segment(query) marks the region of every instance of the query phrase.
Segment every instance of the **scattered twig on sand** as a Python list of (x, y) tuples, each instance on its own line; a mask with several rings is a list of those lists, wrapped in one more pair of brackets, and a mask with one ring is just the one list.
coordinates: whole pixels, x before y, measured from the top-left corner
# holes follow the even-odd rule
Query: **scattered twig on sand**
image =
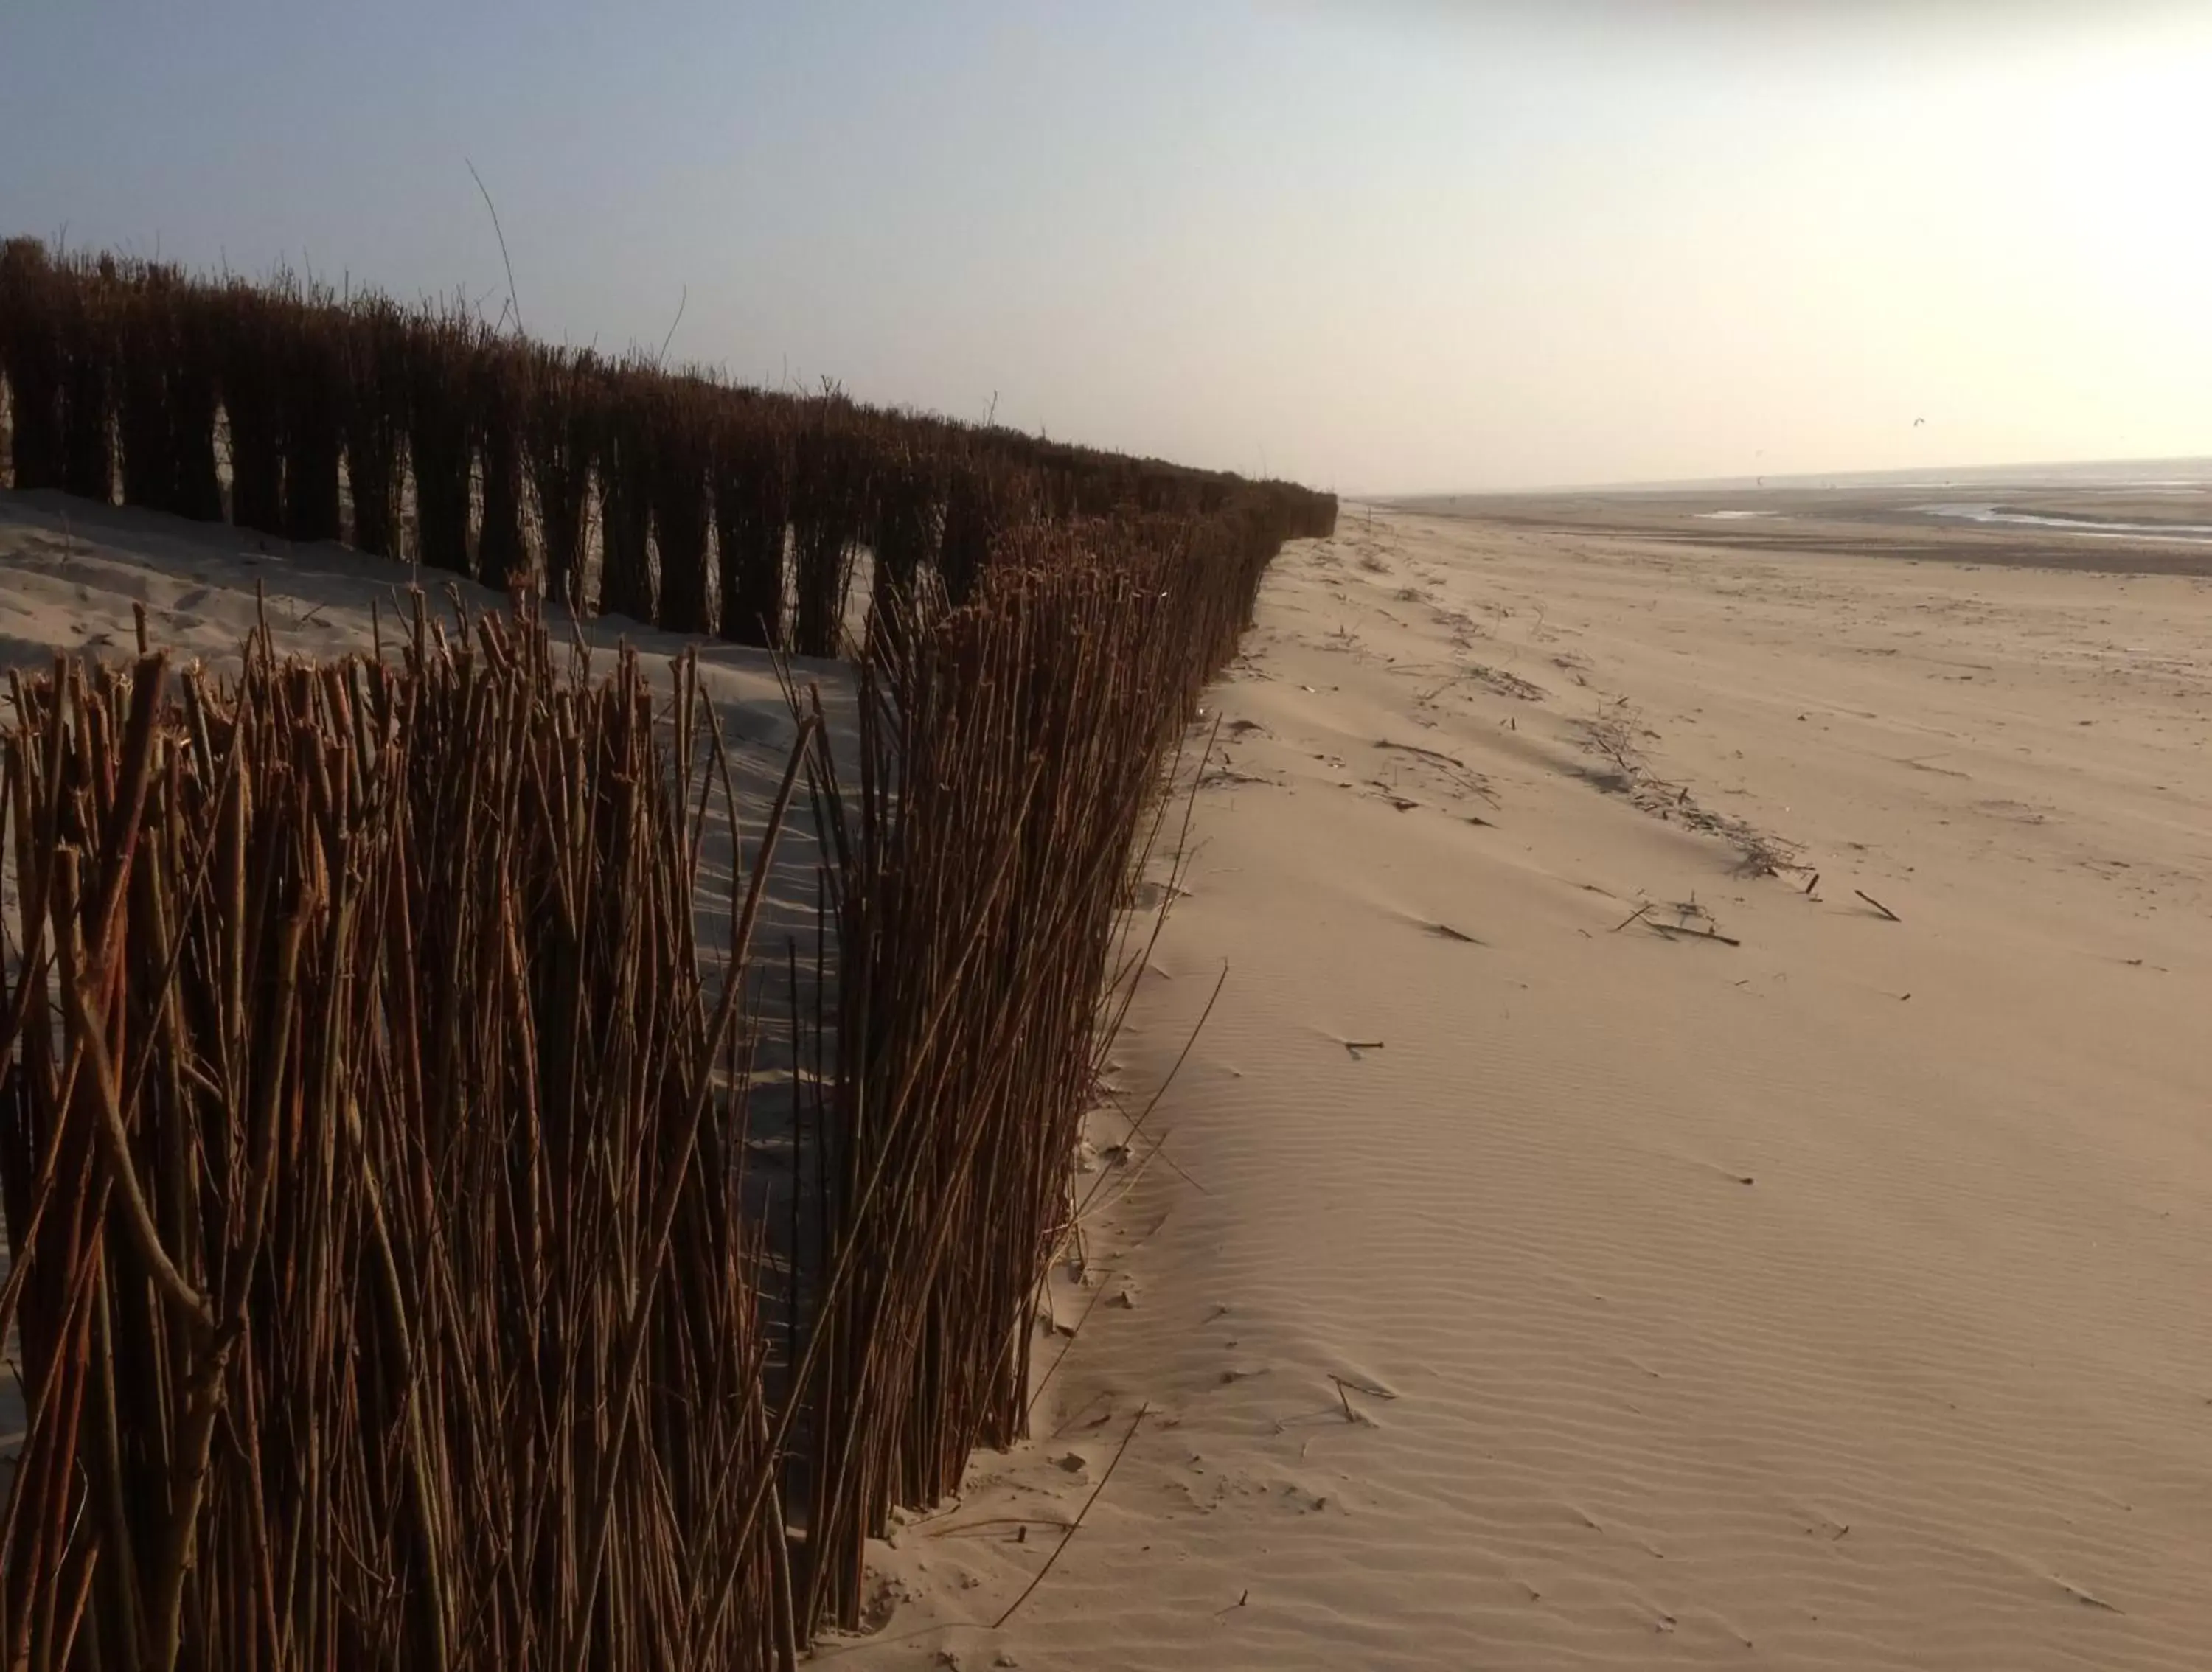
[(1377, 740), (1375, 746), (1381, 749), (1398, 751), (1419, 756), (1449, 765), (1479, 780), (1483, 775), (1462, 761), (1446, 752), (1416, 745), (1382, 739)]
[(1760, 830), (1744, 818), (1701, 806), (1690, 787), (1656, 775), (1642, 750), (1642, 740), (1658, 735), (1643, 724), (1641, 714), (1624, 696), (1612, 700), (1595, 717), (1580, 721), (1582, 746), (1605, 760), (1613, 770), (1585, 774), (1601, 790), (1623, 795), (1643, 812), (1731, 843), (1738, 849), (1737, 874), (1748, 877), (1767, 877), (1808, 869), (1799, 862), (1796, 845)]
[(1343, 1043), (1348, 1052), (1355, 1054), (1364, 1050), (1378, 1050), (1385, 1048), (1384, 1042), (1380, 1040), (1371, 1041), (1356, 1041), (1347, 1040)]
[(1438, 921), (1430, 924), (1431, 932), (1443, 938), (1465, 944), (1480, 945), (1484, 944), (1479, 938), (1457, 929), (1448, 924)]
[(1802, 891), (1807, 897), (1813, 897), (1820, 880), (1820, 873), (1815, 871), (1811, 873), (1809, 879)]
[(1212, 787), (1224, 785), (1280, 787), (1276, 781), (1263, 776), (1243, 772), (1224, 765), (1212, 769), (1200, 781), (1202, 787)]
[(1644, 926), (1662, 934), (1695, 939), (1705, 939), (1733, 947), (1741, 947), (1742, 941), (1711, 927), (1698, 927), (1686, 925), (1670, 924), (1646, 918)]
[(1024, 1530), (1032, 1525), (1072, 1532), (1073, 1523), (1064, 1520), (1037, 1517), (1004, 1516), (960, 1523), (940, 1529), (933, 1529), (921, 1533), (924, 1537), (940, 1538), (1000, 1526), (1015, 1526)]
[(1713, 941), (1733, 947), (1741, 945), (1741, 940), (1721, 932), (1712, 920), (1711, 913), (1693, 898), (1688, 901), (1674, 904), (1679, 921), (1670, 924), (1649, 915), (1658, 903), (1647, 901), (1609, 932), (1617, 933), (1638, 922), (1651, 930), (1664, 935)]
[(1003, 1628), (1014, 1614), (1042, 1583), (1065, 1551), (1122, 1459), (1150, 1408), (1149, 1401), (1139, 1409), (1104, 1472), (1058, 1544), (1030, 1582), (994, 1624), (993, 1630)]
[(1249, 1591), (1248, 1587), (1243, 1590), (1236, 1602), (1215, 1611), (1213, 1617), (1218, 1619), (1226, 1614), (1246, 1607), (1249, 1602)]
[(1331, 1373), (1328, 1377), (1337, 1389), (1346, 1421), (1355, 1423), (1364, 1420), (1349, 1405), (1348, 1390), (1359, 1391), (1364, 1395), (1394, 1402), (1397, 1395), (1384, 1389), (1352, 1381)]
[(1893, 922), (1901, 922), (1902, 919), (1887, 905), (1860, 890), (1853, 889), (1856, 897), (1875, 909), (1885, 919)]
[(1496, 797), (1485, 774), (1449, 753), (1420, 745), (1378, 738), (1374, 746), (1378, 749), (1409, 754), (1450, 769), (1457, 777), (1458, 787), (1495, 806)]

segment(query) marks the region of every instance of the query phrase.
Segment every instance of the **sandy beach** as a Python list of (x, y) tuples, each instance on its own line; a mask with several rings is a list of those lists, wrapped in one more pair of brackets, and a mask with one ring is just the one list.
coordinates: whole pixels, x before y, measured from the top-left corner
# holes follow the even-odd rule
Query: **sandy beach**
[[(2212, 1642), (2212, 1067), (2201, 1040), (2212, 983), (2212, 579), (1992, 560), (1985, 532), (1857, 526), (1853, 554), (1638, 530), (1649, 508), (1532, 509), (1484, 517), (1348, 510), (1339, 539), (1291, 547), (1272, 571), (1243, 662), (1218, 692), (1219, 745), (1194, 806), (1188, 868), (1118, 1064), (1133, 1114), (1190, 1053), (1126, 1157), (1108, 1151), (1090, 1273), (1060, 1298), (1066, 1346), (1027, 1454), (981, 1465), (963, 1502), (906, 1529), (884, 1557), (883, 1636), (844, 1654), (863, 1666), (2185, 1668)], [(1003, 1631), (989, 1631), (1110, 1468), (1078, 1535)]]
[[(1862, 550), (1806, 550), (1683, 510), (1576, 503), (1452, 516), (1352, 508), (1335, 540), (1293, 545), (1272, 570), (1244, 654), (1194, 737), (1212, 736), (1167, 921), (1114, 1065), (1121, 1106), (1100, 1116), (1085, 1270), (1060, 1281), (1030, 1447), (977, 1463), (963, 1495), (878, 1551), (874, 1636), (827, 1646), (828, 1663), (875, 1667), (2197, 1667), (2212, 1635), (2212, 1096), (2201, 1027), (2212, 992), (2212, 578), (1991, 560), (1988, 531), (1853, 525)], [(0, 637), (11, 663), (130, 646), (136, 599), (159, 642), (221, 660), (262, 610), (303, 650), (364, 645), (392, 593), (392, 566), (34, 496), (0, 520)], [(769, 771), (789, 733), (771, 675), (747, 652), (707, 656), (748, 770)], [(1081, 1514), (1081, 1530), (1003, 1629), (991, 1630)]]

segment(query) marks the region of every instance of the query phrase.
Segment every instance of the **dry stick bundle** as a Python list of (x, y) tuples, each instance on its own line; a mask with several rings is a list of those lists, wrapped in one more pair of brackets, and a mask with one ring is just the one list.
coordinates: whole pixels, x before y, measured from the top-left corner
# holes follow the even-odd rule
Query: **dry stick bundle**
[(796, 436), (793, 448), (791, 510), (795, 593), (793, 644), (799, 654), (825, 658), (837, 655), (843, 645), (845, 610), (855, 552), (866, 518), (869, 464), (865, 445), (842, 397), (826, 395)]
[(661, 572), (657, 623), (667, 630), (702, 635), (711, 630), (709, 538), (712, 525), (709, 472), (713, 454), (713, 404), (704, 385), (678, 384), (656, 392), (646, 419), (651, 429), (649, 490)]
[[(0, 993), (0, 1186), (11, 1256), (0, 1319), (18, 1328), (28, 1422), (0, 1523), (0, 1645), (13, 1666), (763, 1668), (790, 1644), (775, 1603), (781, 1523), (733, 1512), (770, 1475), (750, 1233), (738, 1209), (744, 1112), (743, 956), (782, 806), (766, 815), (725, 991), (707, 991), (691, 940), (699, 824), (691, 735), (672, 736), (633, 657), (601, 684), (561, 673), (537, 620), (434, 628), (420, 610), (403, 670), (366, 660), (279, 664), (258, 641), (233, 688), (191, 674), (172, 700), (159, 656), (134, 669), (14, 683), (15, 717), (0, 740), (0, 833), (16, 859), (20, 976)], [(678, 715), (702, 709), (690, 666), (678, 668)]]
[(525, 425), (529, 466), (543, 547), (544, 597), (582, 613), (588, 508), (599, 410), (596, 398), (599, 374), (590, 357), (560, 349), (535, 349), (525, 406)]
[(20, 490), (58, 488), (64, 481), (61, 404), (64, 357), (60, 314), (74, 278), (60, 271), (43, 244), (32, 238), (11, 238), (0, 246), (0, 370), (9, 385), (11, 413), (10, 460), (14, 486)]
[(473, 451), (477, 428), (474, 362), (480, 327), (459, 301), (421, 309), (413, 319), (408, 340), (409, 447), (416, 504), (416, 554), (425, 566), (454, 574), (469, 574)]
[(936, 563), (944, 521), (943, 496), (933, 460), (898, 447), (895, 439), (890, 445), (890, 462), (875, 476), (871, 542), (874, 559), (873, 593), (868, 615), (872, 638), (896, 633), (912, 617), (919, 578)]
[(653, 435), (648, 407), (652, 398), (648, 374), (638, 367), (623, 367), (611, 374), (606, 384), (598, 473), (602, 533), (598, 611), (604, 614), (620, 614), (643, 623), (654, 621), (654, 587), (651, 564)]
[(289, 280), (281, 277), (266, 292), (239, 279), (223, 286), (211, 319), (218, 377), (229, 443), (230, 520), (238, 526), (275, 536), (285, 532), (284, 499), (285, 339), (282, 319), (290, 305)]
[(115, 465), (113, 400), (117, 377), (118, 271), (112, 258), (103, 258), (95, 264), (81, 263), (58, 313), (62, 361), (61, 392), (62, 488), (70, 494), (106, 505), (113, 499)]
[(285, 533), (295, 541), (337, 541), (342, 535), (340, 470), (347, 403), (347, 324), (326, 288), (310, 284), (280, 316), (283, 416)]
[(790, 514), (793, 443), (789, 425), (765, 402), (738, 407), (717, 435), (714, 460), (714, 495), (720, 577), (721, 638), (732, 642), (771, 648), (785, 648), (786, 547)]
[(403, 519), (409, 426), (409, 342), (407, 321), (393, 303), (373, 295), (353, 307), (343, 319), (345, 461), (352, 502), (352, 544), (373, 555), (395, 558), (403, 556)]
[(170, 301), (174, 321), (173, 355), (163, 385), (169, 406), (167, 426), (174, 453), (174, 512), (197, 521), (221, 521), (225, 512), (216, 444), (220, 387), (220, 332), (217, 299), (206, 285), (195, 283), (178, 289)]
[(939, 572), (946, 595), (956, 606), (966, 603), (987, 565), (1000, 523), (1000, 512), (988, 467), (971, 459), (963, 459), (954, 464), (950, 475), (938, 563)]
[(181, 344), (179, 302), (185, 291), (181, 274), (173, 269), (135, 263), (124, 267), (115, 307), (117, 353), (115, 391), (116, 431), (120, 453), (123, 503), (153, 510), (173, 511), (179, 508), (179, 451), (174, 425), (187, 406), (170, 385), (179, 375)]
[(532, 568), (523, 531), (524, 435), (531, 362), (526, 350), (505, 340), (481, 338), (473, 362), (482, 496), (482, 525), (478, 552), (479, 575), (486, 586), (506, 591), (528, 583)]

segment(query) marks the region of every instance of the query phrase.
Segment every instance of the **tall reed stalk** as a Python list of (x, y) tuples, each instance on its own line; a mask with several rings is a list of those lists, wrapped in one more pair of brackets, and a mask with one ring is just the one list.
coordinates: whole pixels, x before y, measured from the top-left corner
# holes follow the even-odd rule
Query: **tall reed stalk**
[(664, 710), (629, 655), (600, 680), (559, 661), (536, 620), (436, 627), (420, 611), (403, 661), (279, 662), (260, 641), (231, 686), (146, 656), (134, 668), (16, 681), (0, 755), (0, 841), (13, 844), (19, 973), (0, 989), (0, 1188), (10, 1256), (0, 1322), (17, 1330), (28, 1420), (0, 1517), (0, 1645), (11, 1665), (84, 1668), (758, 1668), (790, 1663), (781, 1518), (737, 1513), (773, 1487), (751, 1231), (741, 1211), (747, 1056), (744, 968), (785, 804), (747, 812), (754, 865), (727, 899), (725, 978), (704, 979), (692, 919), (708, 793), (729, 780), (714, 758), (691, 665)]

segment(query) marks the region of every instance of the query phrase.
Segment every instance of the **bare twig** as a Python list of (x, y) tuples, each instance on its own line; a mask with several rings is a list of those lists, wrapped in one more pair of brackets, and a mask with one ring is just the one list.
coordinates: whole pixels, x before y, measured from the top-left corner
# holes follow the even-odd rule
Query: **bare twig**
[(1901, 922), (1902, 919), (1888, 907), (1862, 891), (1854, 889), (1854, 892), (1860, 899), (1874, 908), (1885, 919), (1893, 922)]
[(1015, 1613), (1042, 1583), (1068, 1546), (1121, 1461), (1150, 1408), (1149, 1401), (1139, 1409), (1104, 1472), (1059, 1543), (1037, 1573), (993, 1625), (993, 1629), (1002, 1629)]
[(465, 163), (478, 187), (492, 221), (508, 284), (508, 309), (514, 318), (517, 337), (522, 335), (525, 328), (520, 313), (511, 262), (495, 204), (483, 179), (471, 161), (465, 157)]

